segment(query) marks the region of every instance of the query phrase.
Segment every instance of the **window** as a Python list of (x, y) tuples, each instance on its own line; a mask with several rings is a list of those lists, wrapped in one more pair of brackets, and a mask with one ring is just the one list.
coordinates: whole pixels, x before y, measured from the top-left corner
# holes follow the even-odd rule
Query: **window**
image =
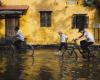
[(43, 27), (50, 27), (51, 25), (51, 12), (53, 11), (40, 11), (40, 26)]
[(72, 18), (72, 26), (73, 24), (72, 28), (79, 28), (77, 29), (82, 28), (88, 28), (88, 23), (89, 19), (87, 15), (86, 17), (86, 14), (74, 14)]

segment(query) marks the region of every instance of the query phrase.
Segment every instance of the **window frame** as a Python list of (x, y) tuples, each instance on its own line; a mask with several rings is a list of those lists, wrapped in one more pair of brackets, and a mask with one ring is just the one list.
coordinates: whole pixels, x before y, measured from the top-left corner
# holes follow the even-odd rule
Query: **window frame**
[(51, 27), (52, 17), (52, 11), (39, 11), (40, 15), (40, 27)]
[[(78, 29), (82, 27), (78, 26), (80, 24), (84, 24), (84, 27), (82, 28), (88, 28), (89, 22), (89, 16), (86, 15), (88, 14), (73, 14), (72, 19), (72, 29)], [(78, 25), (78, 22), (79, 18), (76, 20), (74, 19), (77, 19), (73, 17), (85, 17), (83, 18), (87, 21), (82, 22), (84, 23), (79, 23)], [(82, 20), (82, 19), (81, 18), (81, 20)], [(75, 21), (74, 22), (74, 20), (75, 20)]]

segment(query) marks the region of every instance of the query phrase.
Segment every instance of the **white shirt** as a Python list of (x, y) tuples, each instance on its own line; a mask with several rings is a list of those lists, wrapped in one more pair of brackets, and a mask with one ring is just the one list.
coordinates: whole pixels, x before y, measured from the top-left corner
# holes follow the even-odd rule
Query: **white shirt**
[(85, 30), (84, 35), (86, 38), (88, 42), (95, 42), (93, 35), (89, 32)]
[(19, 29), (18, 32), (16, 34), (18, 39), (22, 41), (24, 41), (24, 37), (21, 31)]
[(63, 33), (60, 37), (60, 41), (62, 42), (66, 42), (66, 39), (69, 38), (65, 35)]

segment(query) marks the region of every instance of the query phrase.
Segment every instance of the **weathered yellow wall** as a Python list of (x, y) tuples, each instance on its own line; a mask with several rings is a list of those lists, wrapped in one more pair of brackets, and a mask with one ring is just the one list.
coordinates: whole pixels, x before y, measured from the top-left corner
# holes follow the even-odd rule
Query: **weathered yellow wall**
[(5, 25), (4, 20), (0, 19), (0, 38), (4, 37), (5, 35)]
[[(59, 43), (59, 37), (57, 32), (60, 31), (62, 31), (69, 36), (69, 41), (77, 35), (78, 36), (79, 34), (77, 29), (72, 29), (72, 15), (76, 13), (87, 14), (89, 17), (89, 29), (93, 34), (93, 25), (94, 21), (100, 23), (99, 21), (100, 19), (97, 13), (97, 11), (95, 7), (85, 7), (84, 8), (83, 3), (82, 1), (84, 0), (78, 0), (79, 2), (79, 4), (71, 5), (68, 3), (68, 0), (66, 0), (67, 2), (67, 8), (65, 8), (66, 5), (65, 0), (8, 0), (3, 0), (3, 4), (6, 5), (29, 5), (29, 8), (26, 14), (27, 15), (22, 16), (20, 19), (20, 26), (24, 34), (27, 39), (28, 42), (32, 44), (54, 44)], [(40, 16), (39, 11), (42, 10), (50, 10), (54, 11), (52, 13), (52, 26), (50, 27), (40, 27)], [(4, 26), (5, 28), (4, 21), (5, 20), (0, 20), (0, 36), (4, 36), (5, 31)], [(58, 2), (56, 3), (55, 1), (56, 1)]]

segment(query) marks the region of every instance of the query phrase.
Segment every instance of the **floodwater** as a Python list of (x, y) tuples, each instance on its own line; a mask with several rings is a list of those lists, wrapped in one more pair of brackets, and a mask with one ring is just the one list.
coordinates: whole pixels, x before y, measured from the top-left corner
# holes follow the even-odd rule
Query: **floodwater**
[[(78, 54), (78, 59), (77, 61), (74, 57), (74, 55), (70, 57), (67, 53), (63, 56), (56, 54), (59, 52), (55, 49), (37, 49), (36, 51), (35, 49), (34, 58), (32, 55), (32, 51), (29, 50), (27, 53), (19, 53), (11, 54), (10, 51), (0, 52), (0, 80), (100, 80), (100, 58), (94, 59), (90, 61), (89, 62), (82, 58), (80, 54)], [(100, 56), (100, 55), (98, 56), (99, 58)]]

